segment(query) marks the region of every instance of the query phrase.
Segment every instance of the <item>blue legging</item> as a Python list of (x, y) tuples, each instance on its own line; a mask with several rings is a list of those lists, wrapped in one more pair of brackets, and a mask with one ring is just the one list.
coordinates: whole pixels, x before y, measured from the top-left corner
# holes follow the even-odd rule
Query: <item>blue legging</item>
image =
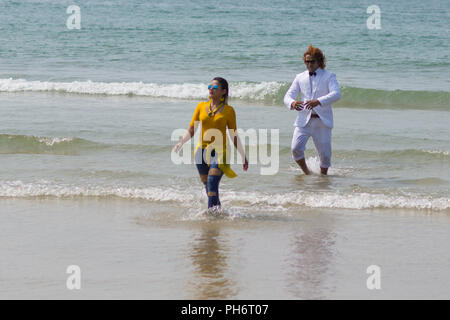
[[(219, 198), (219, 184), (222, 177), (223, 173), (219, 168), (217, 159), (214, 149), (211, 153), (211, 162), (209, 166), (205, 161), (204, 156), (204, 149), (199, 148), (195, 156), (195, 162), (200, 175), (208, 175), (207, 181), (205, 183), (206, 192), (208, 197), (208, 208), (210, 208), (221, 205)], [(209, 170), (213, 168), (220, 170), (220, 175), (209, 175)], [(209, 193), (215, 193), (215, 195), (209, 195)]]
[[(223, 172), (220, 176), (212, 175), (208, 175), (207, 183), (208, 199), (208, 208), (210, 208), (221, 205), (219, 198), (219, 185)], [(215, 193), (215, 195), (209, 195), (210, 192)]]

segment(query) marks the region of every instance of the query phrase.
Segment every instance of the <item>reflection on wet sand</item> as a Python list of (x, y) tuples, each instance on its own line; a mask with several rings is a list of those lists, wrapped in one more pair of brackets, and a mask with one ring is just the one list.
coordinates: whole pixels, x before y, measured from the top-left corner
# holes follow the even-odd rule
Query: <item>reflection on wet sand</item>
[(294, 233), (291, 245), (291, 254), (287, 261), (290, 268), (289, 272), (288, 289), (296, 298), (305, 299), (321, 299), (325, 298), (324, 293), (332, 288), (325, 288), (324, 283), (333, 253), (332, 248), (334, 244), (334, 235), (327, 230), (320, 229), (305, 233)]
[(227, 278), (227, 272), (229, 271), (228, 256), (230, 249), (227, 245), (227, 241), (224, 237), (220, 235), (220, 225), (216, 223), (207, 222), (202, 224), (200, 232), (195, 235), (193, 241), (190, 246), (190, 251), (189, 255), (191, 259), (194, 269), (193, 278), (188, 285), (188, 291), (192, 299), (226, 299), (235, 295), (237, 290), (233, 281)]
[(325, 175), (327, 176), (313, 174), (308, 176), (301, 174), (303, 175), (296, 175), (294, 179), (297, 185), (299, 186), (300, 190), (328, 191), (332, 190), (335, 184), (334, 177), (330, 175)]

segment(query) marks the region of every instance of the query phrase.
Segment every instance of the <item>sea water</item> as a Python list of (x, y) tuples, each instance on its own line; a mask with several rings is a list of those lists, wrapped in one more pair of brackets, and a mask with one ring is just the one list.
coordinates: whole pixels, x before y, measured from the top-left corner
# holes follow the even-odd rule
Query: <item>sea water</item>
[[(450, 83), (448, 1), (378, 1), (381, 29), (369, 29), (366, 23), (371, 14), (366, 12), (371, 2), (229, 1), (106, 1), (78, 2), (51, 1), (0, 1), (0, 176), (1, 262), (0, 297), (53, 298), (201, 298), (449, 298), (450, 260), (446, 243), (450, 240), (450, 140), (449, 119)], [(176, 142), (173, 133), (188, 126), (197, 102), (207, 100), (207, 86), (215, 75), (225, 77), (230, 83), (230, 103), (236, 111), (238, 127), (245, 133), (257, 132), (257, 140), (244, 139), (248, 152), (267, 148), (274, 174), (261, 174), (268, 165), (255, 158), (245, 173), (237, 162), (231, 165), (238, 175), (236, 179), (223, 178), (219, 189), (224, 211), (218, 215), (206, 214), (207, 199), (194, 164), (175, 164), (171, 150)], [(334, 105), (333, 156), (329, 176), (321, 176), (317, 154), (311, 140), (305, 157), (314, 174), (305, 177), (289, 153), (296, 113), (284, 107), (282, 99), (295, 75), (305, 69), (300, 57), (310, 44), (320, 47), (327, 58), (327, 68), (337, 74), (343, 97)], [(82, 271), (82, 290), (66, 289), (66, 267), (78, 264)], [(366, 268), (377, 264), (383, 272), (381, 290), (368, 290)], [(81, 29), (67, 29), (67, 8), (74, 3), (80, 7)], [(266, 141), (259, 130), (267, 129)], [(270, 139), (276, 133), (275, 145)]]

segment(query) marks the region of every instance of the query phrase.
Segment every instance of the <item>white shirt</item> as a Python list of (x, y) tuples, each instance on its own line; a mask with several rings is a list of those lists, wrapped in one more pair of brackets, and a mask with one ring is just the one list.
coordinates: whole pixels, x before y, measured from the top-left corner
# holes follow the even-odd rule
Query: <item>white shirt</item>
[[(310, 81), (310, 85), (311, 91), (310, 89), (310, 94), (312, 97), (312, 88), (315, 88), (317, 85), (318, 79), (317, 72), (316, 75), (309, 76)], [(313, 108), (312, 110), (312, 114), (317, 114), (314, 110)]]

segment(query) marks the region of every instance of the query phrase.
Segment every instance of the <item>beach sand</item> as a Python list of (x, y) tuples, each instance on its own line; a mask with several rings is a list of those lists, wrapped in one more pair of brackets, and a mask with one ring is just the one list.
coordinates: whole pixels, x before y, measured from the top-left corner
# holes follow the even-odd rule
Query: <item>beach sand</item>
[[(37, 199), (1, 199), (0, 227), (1, 231), (1, 299), (287, 299), (447, 299), (450, 295), (450, 262), (448, 249), (450, 220), (449, 214), (398, 210), (349, 210), (293, 209), (281, 214), (257, 214), (234, 217), (226, 214), (216, 217), (201, 214), (195, 217), (168, 203), (155, 204), (140, 200), (102, 199), (71, 199), (41, 198)], [(66, 271), (71, 264), (81, 268), (81, 290), (69, 290), (65, 284), (70, 275)], [(371, 274), (367, 273), (367, 268), (372, 265), (380, 266), (380, 289), (369, 290), (366, 283)]]

